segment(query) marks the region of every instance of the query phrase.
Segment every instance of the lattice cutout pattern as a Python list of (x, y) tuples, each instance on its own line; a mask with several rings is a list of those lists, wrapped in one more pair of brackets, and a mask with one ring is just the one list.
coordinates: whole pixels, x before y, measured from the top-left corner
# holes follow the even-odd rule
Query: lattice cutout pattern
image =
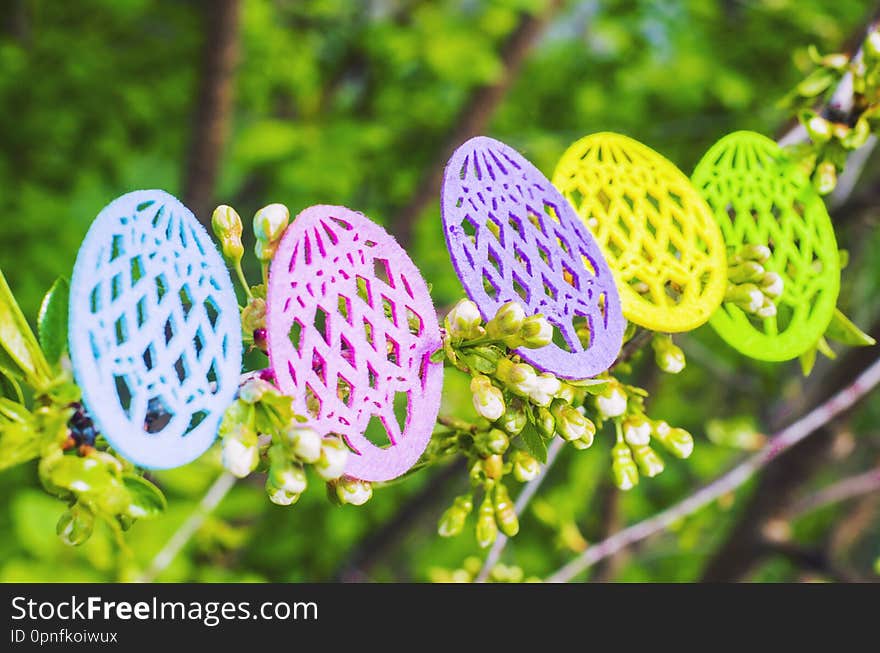
[(750, 244), (769, 245), (773, 255), (764, 267), (779, 274), (784, 280), (784, 291), (777, 305), (777, 316), (764, 320), (750, 315), (728, 302), (712, 317), (711, 324), (728, 343), (742, 353), (761, 360), (780, 361), (795, 358), (813, 346), (829, 325), (836, 304), (840, 282), (839, 254), (833, 227), (825, 205), (804, 174), (793, 164), (787, 161), (781, 148), (769, 138), (753, 132), (741, 131), (725, 136), (707, 152), (694, 171), (693, 182), (711, 206), (731, 252)]
[(78, 253), (71, 283), (69, 345), (75, 378), (82, 389), (84, 402), (101, 432), (120, 454), (139, 466), (164, 469), (181, 466), (200, 456), (214, 441), (223, 412), (237, 391), (242, 352), (239, 313), (230, 277), (209, 236), (190, 211), (172, 196), (158, 189), (128, 193), (105, 207), (94, 221)]
[(726, 255), (721, 234), (706, 203), (676, 166), (643, 144), (619, 134), (599, 133), (581, 139), (569, 147), (560, 160), (553, 177), (553, 183), (572, 204), (581, 218), (599, 242), (617, 281), (625, 317), (635, 323), (655, 331), (676, 332), (691, 330), (706, 322), (722, 301), (726, 286)]
[(442, 345), (436, 314), (423, 278), (405, 252), (384, 230), (363, 215), (339, 206), (313, 206), (303, 211), (285, 233), (270, 270), (267, 319), (269, 352), (279, 388), (293, 397), (298, 412), (309, 416), (319, 432), (342, 434), (352, 452), (346, 470), (347, 475), (370, 481), (385, 481), (403, 474), (416, 462), (428, 444), (439, 407), (442, 384), (443, 364), (430, 362), (430, 355)]
[(564, 198), (530, 162), (504, 143), (485, 137), (476, 137), (461, 145), (447, 164), (442, 194), (442, 216), (447, 243), (455, 269), (469, 297), (476, 303), (485, 319), (493, 317), (500, 306), (511, 300), (520, 302), (529, 314), (543, 314), (555, 328), (554, 343), (539, 349), (519, 349), (519, 356), (539, 368), (565, 378), (587, 378), (606, 370), (620, 351), (624, 326), (615, 282), (599, 248)]

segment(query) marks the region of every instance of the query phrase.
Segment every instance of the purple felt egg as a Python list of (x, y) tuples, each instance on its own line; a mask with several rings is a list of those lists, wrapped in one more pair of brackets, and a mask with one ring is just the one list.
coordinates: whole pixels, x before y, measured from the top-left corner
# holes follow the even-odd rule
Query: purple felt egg
[(567, 379), (589, 378), (607, 369), (620, 351), (625, 324), (613, 276), (598, 246), (567, 201), (533, 165), (508, 145), (487, 137), (475, 137), (456, 149), (445, 170), (441, 207), (444, 232), (454, 267), (470, 299), (475, 302), (484, 318), (491, 319), (499, 307), (512, 300), (521, 303), (529, 315), (542, 313), (554, 328), (554, 342), (539, 349), (520, 348), (516, 353), (538, 368)]
[(431, 354), (442, 346), (435, 310), (422, 275), (402, 248), (382, 228), (363, 215), (339, 206), (314, 206), (302, 211), (285, 233), (270, 268), (267, 302), (267, 334), (271, 363), (279, 389), (293, 398), (294, 406), (320, 433), (342, 435), (352, 452), (345, 473), (361, 480), (382, 481), (400, 476), (416, 463), (428, 444), (440, 405), (443, 365), (430, 360)]

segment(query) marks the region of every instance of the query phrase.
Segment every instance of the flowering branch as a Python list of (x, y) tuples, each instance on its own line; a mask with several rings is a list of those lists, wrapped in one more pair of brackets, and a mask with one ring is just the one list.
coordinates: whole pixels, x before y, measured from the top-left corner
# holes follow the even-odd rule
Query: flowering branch
[[(563, 447), (564, 441), (560, 439), (554, 439), (548, 447), (546, 464), (541, 469), (537, 476), (528, 482), (517, 497), (514, 507), (517, 516), (521, 516), (528, 504), (540, 487)], [(480, 583), (485, 582), (488, 578), (491, 571), (498, 562), (509, 539), (506, 535), (500, 535), (495, 541), (486, 558), (475, 580)]]
[(775, 434), (762, 449), (711, 483), (677, 504), (648, 519), (627, 528), (596, 544), (548, 577), (547, 582), (567, 582), (601, 560), (621, 550), (654, 534), (661, 532), (677, 521), (693, 514), (722, 496), (741, 487), (781, 453), (790, 448), (854, 406), (880, 383), (880, 358), (874, 362), (851, 384), (799, 420)]
[(161, 550), (154, 557), (146, 571), (138, 578), (138, 582), (147, 583), (151, 582), (161, 573), (165, 570), (203, 524), (207, 518), (232, 488), (237, 480), (235, 476), (227, 472), (223, 472), (210, 487), (196, 508), (177, 530)]

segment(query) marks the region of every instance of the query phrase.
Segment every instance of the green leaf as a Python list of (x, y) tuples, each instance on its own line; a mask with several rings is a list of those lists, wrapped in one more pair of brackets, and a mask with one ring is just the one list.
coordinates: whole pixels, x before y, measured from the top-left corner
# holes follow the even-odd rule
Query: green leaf
[(167, 507), (167, 502), (161, 490), (153, 484), (140, 476), (132, 474), (124, 474), (123, 481), (131, 496), (131, 501), (125, 513), (130, 517), (137, 519), (154, 517), (164, 512)]
[(807, 351), (801, 354), (799, 358), (803, 375), (804, 376), (808, 376), (812, 370), (814, 366), (818, 349), (816, 345), (814, 345)]
[(821, 353), (828, 358), (832, 360), (836, 359), (837, 355), (830, 347), (827, 341), (824, 337), (820, 337), (817, 342), (817, 349), (819, 353)]
[(586, 391), (588, 394), (595, 395), (601, 394), (606, 388), (608, 384), (608, 379), (602, 380), (588, 380), (590, 381), (596, 381), (592, 383), (566, 381), (571, 385), (574, 385), (575, 387), (579, 387)]
[(38, 334), (42, 349), (49, 363), (56, 364), (67, 347), (68, 325), (69, 283), (64, 277), (59, 277), (49, 289), (42, 302), (38, 317)]
[(547, 450), (546, 443), (544, 439), (531, 424), (527, 424), (521, 433), (521, 436), (531, 455), (537, 459), (542, 463), (546, 463), (547, 459)]
[(0, 365), (0, 397), (9, 399), (19, 403), (24, 403), (24, 397), (18, 379), (14, 373)]
[(14, 297), (1, 270), (0, 272), (0, 347), (4, 350), (8, 357), (21, 372), (27, 382), (36, 387), (43, 387), (50, 380), (50, 367), (44, 356), (34, 335)]
[(834, 80), (835, 76), (833, 72), (825, 68), (820, 68), (815, 70), (797, 85), (797, 92), (804, 97), (815, 97), (830, 87)]
[(471, 369), (483, 374), (493, 374), (497, 367), (497, 363), (489, 360), (482, 356), (477, 352), (472, 352), (461, 356), (462, 361)]
[(853, 346), (870, 346), (876, 344), (876, 340), (872, 337), (862, 331), (843, 314), (839, 309), (835, 309), (832, 319), (825, 333), (827, 337), (843, 344)]
[(14, 400), (7, 398), (0, 398), (0, 419), (19, 422), (25, 422), (31, 420), (34, 415), (23, 404)]
[(35, 458), (40, 455), (40, 443), (30, 424), (15, 422), (11, 422), (0, 426), (0, 470), (6, 469)]
[(34, 425), (32, 421), (21, 422), (16, 420), (5, 423), (0, 423), (0, 471), (39, 457), (42, 447), (41, 439), (34, 429)]

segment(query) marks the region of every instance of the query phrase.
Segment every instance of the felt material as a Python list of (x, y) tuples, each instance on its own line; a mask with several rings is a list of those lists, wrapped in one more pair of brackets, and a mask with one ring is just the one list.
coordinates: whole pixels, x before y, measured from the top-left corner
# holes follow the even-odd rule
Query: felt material
[(687, 178), (674, 164), (639, 142), (619, 134), (597, 133), (583, 138), (571, 145), (558, 162), (552, 181), (574, 206), (581, 218), (599, 242), (617, 281), (625, 318), (639, 325), (658, 332), (676, 332), (692, 330), (706, 322), (722, 301), (726, 288), (726, 253), (721, 233), (706, 203)]
[(238, 305), (229, 275), (209, 235), (185, 206), (172, 196), (158, 189), (124, 194), (103, 209), (92, 224), (77, 255), (71, 284), (69, 346), (75, 379), (82, 389), (84, 403), (99, 429), (116, 451), (138, 466), (163, 469), (184, 465), (201, 455), (214, 441), (223, 412), (237, 393), (242, 351)]
[(429, 361), (431, 354), (442, 346), (435, 310), (423, 278), (404, 250), (384, 230), (363, 215), (339, 206), (313, 206), (301, 212), (285, 233), (270, 268), (267, 307), (268, 344), (271, 362), (279, 388), (292, 397), (296, 411), (310, 418), (312, 426), (324, 434), (335, 433), (343, 436), (353, 454), (349, 456), (346, 474), (364, 481), (383, 481), (398, 477), (414, 465), (428, 444), (440, 405), (443, 365)]
[[(442, 218), (447, 245), (457, 273), (470, 299), (474, 301), (485, 319), (492, 318), (500, 306), (511, 300), (521, 303), (529, 315), (541, 313), (554, 326), (555, 341), (544, 348), (517, 350), (521, 357), (538, 368), (564, 378), (577, 379), (591, 377), (607, 369), (620, 351), (625, 326), (613, 277), (597, 245), (565, 199), (535, 167), (508, 145), (486, 137), (475, 137), (458, 148), (447, 164), (442, 192)], [(576, 332), (589, 333), (589, 338), (580, 339)]]
[(750, 315), (728, 302), (712, 318), (711, 325), (729, 344), (742, 353), (760, 360), (779, 361), (795, 358), (810, 349), (824, 333), (832, 318), (840, 287), (840, 261), (834, 230), (824, 203), (804, 173), (792, 162), (787, 161), (783, 151), (773, 140), (753, 132), (741, 131), (725, 136), (706, 153), (694, 171), (693, 182), (710, 204), (730, 250), (734, 252), (749, 244), (768, 245), (773, 254), (764, 267), (782, 276), (784, 286), (775, 317), (762, 319)]

